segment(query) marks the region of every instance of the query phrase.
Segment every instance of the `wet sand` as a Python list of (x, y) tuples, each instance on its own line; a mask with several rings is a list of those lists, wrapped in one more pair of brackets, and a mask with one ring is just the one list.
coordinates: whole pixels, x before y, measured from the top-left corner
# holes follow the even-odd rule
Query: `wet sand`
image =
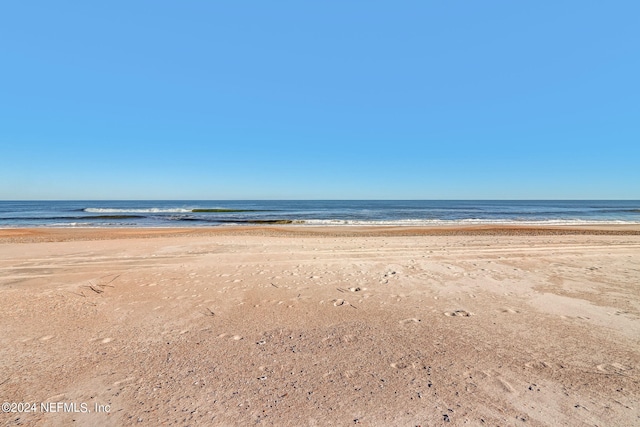
[[(37, 412), (0, 414), (3, 425), (351, 425), (576, 425), (640, 425), (640, 229), (636, 227), (517, 227), (411, 228), (338, 227), (332, 228), (287, 226), (193, 229), (0, 229), (0, 395), (3, 401), (37, 403)], [(41, 405), (60, 402), (77, 411), (43, 412)]]

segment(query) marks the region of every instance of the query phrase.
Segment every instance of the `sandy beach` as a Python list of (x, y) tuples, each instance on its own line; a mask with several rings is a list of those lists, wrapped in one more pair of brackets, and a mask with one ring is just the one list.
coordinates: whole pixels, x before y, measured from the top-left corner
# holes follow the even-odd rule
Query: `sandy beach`
[(0, 416), (3, 425), (55, 426), (186, 425), (309, 425), (428, 426), (434, 425), (623, 426), (640, 425), (640, 227), (626, 226), (565, 228), (503, 227), (429, 228), (317, 227), (284, 226), (196, 229), (0, 229), (0, 397), (14, 406)]

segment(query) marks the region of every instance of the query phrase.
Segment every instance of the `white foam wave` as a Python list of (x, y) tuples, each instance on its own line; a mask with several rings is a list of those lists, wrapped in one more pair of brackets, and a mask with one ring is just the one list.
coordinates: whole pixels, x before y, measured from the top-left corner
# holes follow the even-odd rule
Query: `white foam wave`
[(304, 225), (351, 226), (450, 226), (473, 225), (526, 225), (539, 226), (543, 225), (550, 226), (556, 225), (560, 226), (569, 225), (640, 225), (640, 221), (604, 220), (586, 220), (576, 219), (554, 220), (528, 220), (476, 219), (450, 220), (433, 220), (415, 219), (393, 220), (312, 220), (304, 220)]
[(144, 208), (140, 209), (132, 208), (86, 208), (82, 210), (89, 213), (191, 213), (193, 209), (183, 208)]

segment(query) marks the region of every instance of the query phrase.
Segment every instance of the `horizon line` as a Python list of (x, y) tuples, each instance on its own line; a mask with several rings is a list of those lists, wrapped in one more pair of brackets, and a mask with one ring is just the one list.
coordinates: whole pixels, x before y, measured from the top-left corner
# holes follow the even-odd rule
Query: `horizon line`
[(621, 199), (593, 198), (595, 199), (571, 198), (552, 198), (548, 199), (534, 198), (506, 198), (502, 199), (490, 198), (480, 198), (476, 199), (458, 198), (450, 199), (438, 198), (430, 199), (426, 198), (412, 199), (360, 199), (356, 198), (352, 199), (343, 198), (337, 199), (269, 199), (265, 198), (249, 199), (182, 199), (146, 199), (124, 198), (122, 199), (0, 199), (0, 202), (124, 202), (128, 201), (161, 202), (188, 202), (199, 201), (232, 202), (261, 201), (280, 201), (284, 202), (295, 201), (636, 201), (640, 202), (640, 199), (625, 198)]

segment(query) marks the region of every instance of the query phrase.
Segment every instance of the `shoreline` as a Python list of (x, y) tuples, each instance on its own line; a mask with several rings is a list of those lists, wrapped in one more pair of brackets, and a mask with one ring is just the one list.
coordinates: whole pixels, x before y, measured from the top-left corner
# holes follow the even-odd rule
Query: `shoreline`
[(75, 228), (41, 227), (17, 228), (0, 228), (0, 244), (93, 240), (107, 240), (141, 238), (153, 238), (179, 236), (186, 237), (224, 236), (233, 235), (250, 235), (282, 237), (286, 236), (295, 237), (371, 237), (382, 236), (386, 237), (399, 236), (500, 236), (609, 235), (613, 236), (630, 235), (640, 235), (640, 225), (596, 225), (562, 226), (463, 225), (457, 226), (339, 226), (262, 225), (258, 226), (192, 227), (153, 227), (97, 227)]

